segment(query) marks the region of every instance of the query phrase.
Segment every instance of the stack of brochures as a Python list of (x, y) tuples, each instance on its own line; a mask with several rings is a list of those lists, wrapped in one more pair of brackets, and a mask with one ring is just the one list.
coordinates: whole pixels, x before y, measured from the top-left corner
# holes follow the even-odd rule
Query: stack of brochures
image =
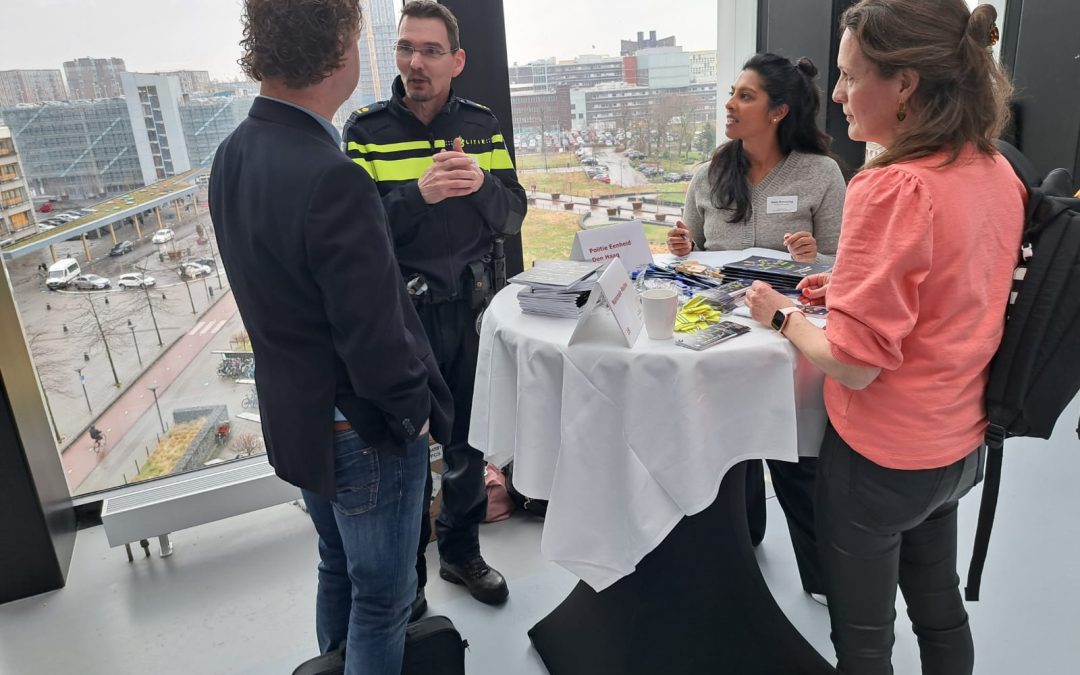
[(819, 273), (830, 271), (832, 267), (831, 263), (805, 263), (759, 256), (752, 256), (745, 259), (724, 265), (723, 269), (725, 281), (742, 280), (750, 283), (755, 280), (765, 281), (779, 290), (785, 289), (793, 289), (803, 278)]
[(551, 260), (549, 261), (536, 261), (534, 267), (511, 278), (509, 282), (525, 286), (518, 292), (518, 299), (523, 313), (563, 318), (578, 318), (596, 280), (596, 273), (602, 263)]

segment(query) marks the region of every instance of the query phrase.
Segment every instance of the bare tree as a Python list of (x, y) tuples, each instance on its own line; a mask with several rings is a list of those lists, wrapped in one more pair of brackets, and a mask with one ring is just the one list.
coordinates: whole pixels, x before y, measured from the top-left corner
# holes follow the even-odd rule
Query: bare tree
[(249, 432), (238, 435), (234, 441), (233, 446), (236, 451), (235, 458), (248, 457), (262, 452), (262, 438), (257, 434)]
[(667, 136), (673, 119), (680, 114), (680, 104), (677, 97), (660, 97), (654, 101), (650, 107), (649, 116), (651, 130), (656, 132), (658, 149), (667, 149)]
[(48, 347), (47, 342), (53, 338), (46, 329), (28, 329), (25, 334), (32, 355), (34, 367), (41, 385), (45, 404), (53, 428), (56, 441), (60, 443), (62, 439), (51, 406), (49, 391), (67, 394), (70, 381), (69, 359), (64, 357), (61, 353)]
[(109, 300), (107, 296), (101, 301), (96, 300), (91, 293), (80, 293), (82, 311), (70, 323), (75, 333), (86, 340), (86, 349), (92, 349), (99, 345), (103, 345), (114, 379), (114, 385), (119, 388), (121, 384), (117, 374), (110, 343), (117, 339), (122, 321), (108, 305)]

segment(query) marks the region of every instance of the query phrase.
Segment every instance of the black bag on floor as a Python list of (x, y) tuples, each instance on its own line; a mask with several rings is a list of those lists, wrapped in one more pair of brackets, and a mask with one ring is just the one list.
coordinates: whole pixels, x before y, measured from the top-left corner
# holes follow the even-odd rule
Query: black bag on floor
[(406, 630), (406, 640), (402, 675), (465, 675), (465, 651), (469, 646), (450, 620), (443, 616), (434, 616), (421, 619), (409, 625)]
[(998, 497), (1005, 438), (1021, 436), (1048, 439), (1059, 416), (1080, 390), (1080, 357), (1076, 356), (1080, 339), (1080, 200), (1072, 197), (1075, 187), (1068, 171), (1058, 168), (1041, 180), (1027, 159), (1015, 148), (999, 140), (999, 149), (1028, 189), (1024, 231), (1007, 312), (1003, 338), (991, 364), (986, 400), (989, 425), (986, 434), (988, 455), (983, 492), (965, 596), (968, 601), (977, 601)]
[(531, 498), (524, 495), (517, 490), (513, 483), (513, 474), (514, 462), (512, 461), (502, 470), (507, 480), (506, 484), (507, 492), (517, 508), (533, 515), (544, 518), (548, 507), (548, 501), (544, 500)]
[[(468, 646), (450, 620), (442, 616), (433, 616), (421, 619), (407, 626), (402, 675), (465, 675), (464, 660), (465, 650)], [(345, 643), (337, 649), (307, 661), (294, 670), (293, 675), (343, 675), (345, 664)]]

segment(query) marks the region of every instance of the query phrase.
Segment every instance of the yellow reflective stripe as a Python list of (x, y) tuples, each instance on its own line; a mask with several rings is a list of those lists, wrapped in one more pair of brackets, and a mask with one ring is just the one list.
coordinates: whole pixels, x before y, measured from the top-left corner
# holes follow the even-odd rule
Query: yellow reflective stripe
[(504, 137), (500, 134), (496, 134), (492, 136), (491, 141), (493, 143), (500, 142), (504, 142)]
[[(347, 151), (357, 151), (367, 153), (377, 152), (380, 153), (389, 153), (403, 151), (422, 149), (430, 149), (433, 145), (427, 141), (412, 141), (388, 144), (362, 144), (351, 141), (347, 145)], [(447, 143), (443, 140), (437, 140), (433, 143), (435, 148), (445, 148)]]
[(512, 161), (508, 152), (505, 148), (497, 148), (493, 150), (490, 170), (507, 169), (513, 170), (514, 168)]
[(433, 163), (433, 159), (429, 157), (420, 157), (395, 160), (370, 160), (374, 170), (375, 181), (393, 181), (418, 180)]
[(490, 151), (477, 154), (469, 154), (477, 160), (479, 168), (486, 171), (491, 171), (491, 157), (492, 153)]
[(354, 158), (353, 161), (362, 167), (371, 177), (374, 181), (375, 177), (374, 171), (373, 169), (366, 160), (359, 158)]

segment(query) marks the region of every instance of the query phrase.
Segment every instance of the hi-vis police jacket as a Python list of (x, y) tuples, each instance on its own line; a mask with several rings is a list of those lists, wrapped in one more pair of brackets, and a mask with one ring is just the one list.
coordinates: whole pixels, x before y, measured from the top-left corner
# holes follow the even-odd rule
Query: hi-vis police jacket
[[(405, 278), (417, 272), (425, 277), (433, 297), (443, 299), (460, 293), (463, 275), (468, 264), (479, 260), (488, 252), (493, 236), (519, 234), (526, 211), (526, 195), (518, 180), (494, 114), (484, 106), (453, 96), (427, 127), (403, 103), (404, 90), (399, 76), (393, 83), (393, 98), (355, 110), (343, 129), (346, 154), (367, 171), (375, 181), (387, 213), (399, 265)], [(452, 147), (454, 138), (461, 136), (464, 152), (476, 158), (486, 175), (481, 189), (465, 197), (451, 197), (430, 206), (422, 199), (417, 180), (433, 163), (432, 155)]]

